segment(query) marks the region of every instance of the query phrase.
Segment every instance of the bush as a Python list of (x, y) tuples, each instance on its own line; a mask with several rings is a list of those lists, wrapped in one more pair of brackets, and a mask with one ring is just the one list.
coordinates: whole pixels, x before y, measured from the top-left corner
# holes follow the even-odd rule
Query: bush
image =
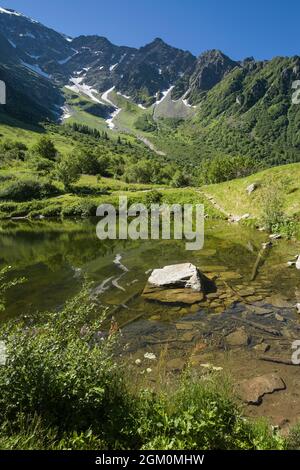
[(70, 204), (69, 204), (62, 209), (62, 216), (65, 217), (72, 217), (76, 216), (85, 217), (94, 216), (96, 215), (97, 205), (93, 200), (88, 199), (84, 199)]
[(258, 171), (258, 163), (254, 159), (249, 157), (229, 156), (224, 156), (220, 155), (213, 158), (202, 163), (200, 170), (200, 184), (213, 184), (231, 180), (237, 178), (245, 177), (257, 171)]
[(56, 166), (56, 175), (59, 181), (61, 181), (64, 185), (66, 190), (71, 190), (71, 185), (79, 180), (81, 173), (81, 167), (79, 155), (68, 154), (59, 161)]
[(58, 153), (51, 139), (47, 136), (42, 136), (35, 145), (33, 149), (35, 153), (41, 157), (47, 159), (51, 160), (55, 160), (57, 156)]
[(261, 190), (260, 198), (262, 209), (261, 221), (268, 231), (277, 231), (280, 226), (285, 223), (285, 218), (283, 210), (283, 203), (284, 191), (281, 183), (277, 181), (274, 178), (269, 180), (267, 185)]
[(36, 180), (28, 179), (23, 179), (25, 180), (14, 181), (8, 184), (7, 186), (0, 190), (0, 199), (3, 199), (20, 202), (35, 199), (40, 199), (54, 196), (59, 194), (58, 188), (52, 184), (48, 182), (40, 182)]
[(122, 438), (125, 445), (127, 438), (126, 433), (132, 427), (131, 418), (134, 408), (133, 402), (129, 395), (124, 381), (111, 356), (111, 340), (105, 339), (99, 330), (104, 319), (103, 314), (100, 319), (85, 326), (87, 320), (96, 307), (89, 302), (89, 291), (86, 287), (75, 299), (68, 302), (63, 311), (44, 316), (43, 321), (39, 318), (34, 326), (24, 323), (17, 326), (9, 325), (5, 332), (8, 357), (6, 366), (0, 368), (0, 416), (2, 424), (9, 422), (17, 427), (21, 411), (26, 417), (38, 415), (47, 426), (57, 428), (61, 435), (66, 432), (86, 433), (91, 427), (97, 435), (105, 437), (105, 441), (113, 443)]

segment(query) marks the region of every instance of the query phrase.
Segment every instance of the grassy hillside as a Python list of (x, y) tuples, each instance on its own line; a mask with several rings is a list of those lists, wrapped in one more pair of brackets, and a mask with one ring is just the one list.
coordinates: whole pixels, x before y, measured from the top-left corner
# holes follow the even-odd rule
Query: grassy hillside
[[(245, 178), (230, 181), (222, 183), (203, 187), (205, 193), (212, 195), (217, 202), (227, 211), (233, 214), (243, 214), (247, 212), (256, 217), (260, 216), (262, 212), (262, 208), (264, 201), (262, 197), (263, 190), (275, 182), (282, 187), (283, 205), (285, 213), (290, 216), (300, 216), (300, 163), (285, 165), (271, 168)], [(258, 184), (258, 188), (250, 195), (246, 192), (247, 187), (253, 183)]]

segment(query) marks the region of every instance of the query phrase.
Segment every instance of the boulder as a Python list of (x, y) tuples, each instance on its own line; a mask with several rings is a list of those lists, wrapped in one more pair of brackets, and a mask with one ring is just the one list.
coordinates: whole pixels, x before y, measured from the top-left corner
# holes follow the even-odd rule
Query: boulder
[(161, 269), (155, 269), (149, 278), (143, 292), (142, 296), (148, 300), (157, 301), (164, 303), (178, 303), (192, 305), (198, 303), (204, 299), (204, 288), (202, 285), (202, 278), (204, 282), (210, 281), (194, 266), (190, 263), (181, 264), (166, 266)]
[(240, 396), (244, 402), (250, 404), (257, 405), (261, 404), (263, 397), (267, 394), (271, 394), (277, 391), (285, 390), (286, 386), (284, 382), (280, 376), (274, 373), (270, 373), (272, 374), (268, 374), (250, 379), (244, 380), (239, 386), (239, 392)]
[(195, 291), (200, 292), (201, 290), (201, 283), (200, 274), (197, 268), (193, 264), (189, 263), (182, 264), (166, 266), (161, 269), (155, 269), (152, 273), (148, 280), (148, 283), (156, 287), (171, 287), (182, 288), (188, 287)]
[(299, 271), (300, 269), (300, 255), (299, 255), (296, 262), (296, 267)]

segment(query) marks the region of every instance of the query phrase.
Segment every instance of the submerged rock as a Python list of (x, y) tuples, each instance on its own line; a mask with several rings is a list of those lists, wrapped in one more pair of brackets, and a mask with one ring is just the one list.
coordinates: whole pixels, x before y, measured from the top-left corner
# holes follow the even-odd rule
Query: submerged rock
[(267, 394), (271, 394), (277, 391), (285, 390), (286, 386), (284, 382), (280, 376), (276, 374), (272, 373), (268, 374), (243, 381), (240, 385), (239, 388), (240, 395), (243, 401), (249, 404), (259, 405), (262, 401), (263, 397)]
[(142, 294), (144, 298), (149, 300), (156, 301), (164, 303), (177, 304), (179, 303), (191, 305), (201, 302), (204, 298), (204, 294), (201, 292), (196, 292), (189, 288), (182, 288), (178, 289), (172, 288), (160, 288), (154, 287), (149, 284), (147, 284)]
[(227, 344), (234, 347), (243, 346), (248, 346), (251, 341), (251, 337), (247, 334), (244, 328), (242, 327), (243, 328), (239, 328), (235, 331), (227, 336), (226, 335), (226, 340)]

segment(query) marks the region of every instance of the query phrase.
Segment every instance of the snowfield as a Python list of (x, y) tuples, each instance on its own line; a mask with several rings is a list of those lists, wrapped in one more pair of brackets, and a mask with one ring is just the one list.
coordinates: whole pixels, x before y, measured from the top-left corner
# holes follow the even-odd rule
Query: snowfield
[(98, 92), (90, 86), (83, 83), (84, 77), (71, 77), (70, 82), (74, 84), (72, 85), (67, 85), (66, 88), (78, 94), (82, 94), (87, 96), (93, 101), (99, 104), (104, 104), (102, 100), (101, 102), (97, 97), (94, 96), (95, 92), (97, 94)]
[(115, 130), (115, 125), (113, 121), (114, 119), (122, 110), (121, 108), (117, 108), (115, 104), (108, 98), (109, 94), (115, 89), (115, 86), (114, 86), (102, 94), (101, 99), (115, 108), (115, 110), (112, 114), (110, 118), (106, 120), (106, 122), (109, 128), (113, 130), (114, 128)]

